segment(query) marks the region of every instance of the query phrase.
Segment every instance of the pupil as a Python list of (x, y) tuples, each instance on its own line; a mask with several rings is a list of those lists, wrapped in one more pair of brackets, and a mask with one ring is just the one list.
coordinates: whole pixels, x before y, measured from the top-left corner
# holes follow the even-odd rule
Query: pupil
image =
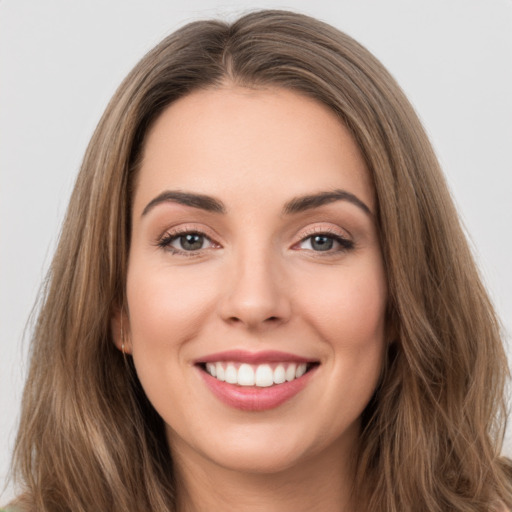
[(197, 250), (202, 248), (203, 242), (203, 236), (199, 234), (188, 234), (181, 237), (181, 244), (183, 249), (188, 250)]
[(313, 237), (312, 244), (313, 249), (320, 251), (325, 251), (330, 250), (333, 246), (333, 239), (329, 237), (320, 235)]

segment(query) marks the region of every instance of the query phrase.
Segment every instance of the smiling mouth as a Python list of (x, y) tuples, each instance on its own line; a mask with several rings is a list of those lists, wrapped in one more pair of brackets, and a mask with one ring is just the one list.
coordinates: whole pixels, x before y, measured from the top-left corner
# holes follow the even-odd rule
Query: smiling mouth
[(302, 363), (290, 362), (282, 362), (258, 364), (243, 363), (232, 361), (220, 361), (216, 362), (199, 363), (198, 366), (204, 371), (219, 381), (243, 387), (248, 387), (265, 388), (277, 386), (300, 378), (319, 364), (315, 362)]

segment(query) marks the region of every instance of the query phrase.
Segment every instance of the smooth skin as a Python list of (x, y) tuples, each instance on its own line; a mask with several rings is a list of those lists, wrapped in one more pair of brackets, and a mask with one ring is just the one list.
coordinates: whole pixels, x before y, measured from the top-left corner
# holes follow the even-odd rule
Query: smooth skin
[[(127, 280), (128, 316), (122, 319), (126, 338), (115, 335), (117, 346), (132, 354), (139, 379), (151, 403), (163, 419), (176, 468), (180, 511), (352, 511), (351, 493), (361, 414), (377, 387), (387, 341), (386, 321), (387, 286), (375, 219), (375, 199), (370, 177), (360, 152), (350, 133), (333, 113), (317, 101), (284, 89), (246, 89), (228, 83), (222, 87), (194, 92), (170, 105), (160, 116), (148, 134), (134, 196), (132, 233)], [(234, 348), (252, 352), (279, 350), (320, 362), (304, 390), (280, 406), (266, 411), (244, 411), (223, 404), (205, 384), (196, 362), (204, 356)], [(214, 211), (161, 196), (165, 192), (207, 195), (222, 203), (223, 211)], [(346, 195), (297, 211), (283, 211), (295, 198), (342, 190)], [(113, 322), (114, 333), (119, 333), (120, 315)]]

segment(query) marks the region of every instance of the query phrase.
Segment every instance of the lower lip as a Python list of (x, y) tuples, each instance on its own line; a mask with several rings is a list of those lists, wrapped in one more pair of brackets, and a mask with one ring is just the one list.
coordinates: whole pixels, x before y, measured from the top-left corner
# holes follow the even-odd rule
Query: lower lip
[(204, 370), (199, 369), (201, 376), (206, 384), (215, 396), (228, 406), (245, 411), (262, 411), (272, 409), (278, 407), (292, 398), (296, 395), (307, 385), (318, 366), (315, 366), (302, 376), (291, 381), (280, 384), (267, 387), (250, 387), (240, 386), (221, 381), (213, 377)]

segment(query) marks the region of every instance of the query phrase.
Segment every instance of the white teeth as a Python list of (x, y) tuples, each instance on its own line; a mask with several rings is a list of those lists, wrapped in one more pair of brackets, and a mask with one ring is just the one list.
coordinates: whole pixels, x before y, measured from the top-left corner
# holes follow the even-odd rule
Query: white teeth
[(305, 374), (307, 367), (308, 366), (304, 363), (300, 364), (299, 364), (296, 370), (295, 377), (298, 378)]
[(306, 372), (308, 367), (307, 363), (291, 363), (267, 364), (253, 365), (245, 363), (229, 362), (216, 362), (214, 363), (206, 363), (205, 367), (207, 372), (218, 380), (241, 386), (269, 387), (273, 385), (281, 384), (292, 381), (303, 376)]
[(255, 382), (255, 374), (253, 368), (248, 364), (242, 364), (238, 371), (238, 384), (242, 386), (254, 386)]
[(226, 368), (225, 375), (225, 381), (232, 384), (236, 384), (238, 381), (238, 374), (237, 370), (233, 364), (228, 364)]
[(295, 379), (296, 369), (296, 365), (294, 364), (290, 364), (286, 370), (286, 379), (287, 381), (291, 381)]
[(286, 374), (285, 369), (283, 365), (279, 365), (275, 368), (274, 372), (274, 376), (273, 379), (275, 384), (280, 384), (285, 382), (286, 380)]
[(263, 387), (268, 387), (273, 385), (273, 371), (269, 365), (264, 364), (258, 366), (256, 372), (255, 376), (255, 380), (256, 386)]
[(216, 378), (221, 381), (224, 381), (225, 379), (225, 372), (223, 367), (221, 363), (216, 363)]
[(214, 377), (216, 377), (217, 374), (216, 369), (216, 365), (213, 363), (207, 363), (206, 366), (208, 373)]

